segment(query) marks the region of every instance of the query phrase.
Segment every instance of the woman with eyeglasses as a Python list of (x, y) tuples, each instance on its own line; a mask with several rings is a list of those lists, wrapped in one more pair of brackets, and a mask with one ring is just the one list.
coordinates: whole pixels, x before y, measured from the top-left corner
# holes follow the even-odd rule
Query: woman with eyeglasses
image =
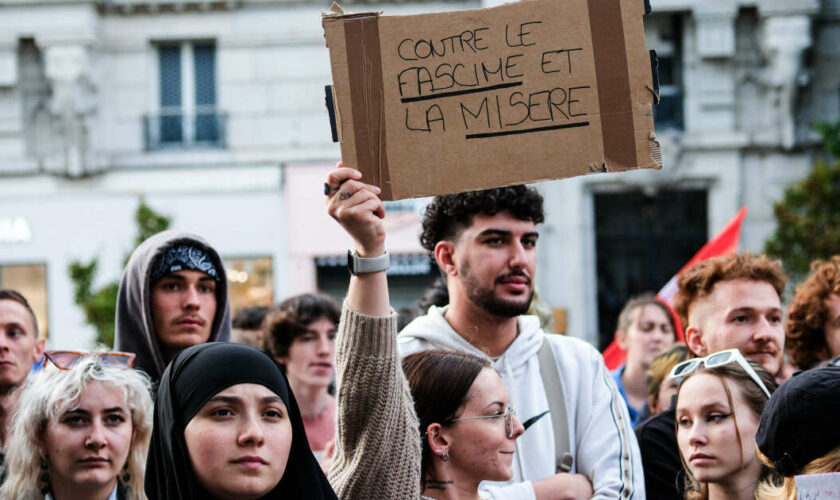
[(134, 355), (123, 353), (84, 353), (65, 351), (46, 352), (45, 368), (30, 377), (22, 388), (18, 408), (11, 423), (6, 461), (8, 477), (0, 490), (0, 499), (44, 499), (137, 500), (146, 498), (143, 492), (145, 460), (151, 428), (152, 405), (149, 379), (145, 374), (131, 368)]
[(753, 500), (758, 484), (768, 473), (757, 458), (755, 447), (755, 435), (762, 412), (777, 384), (773, 376), (756, 363), (746, 360), (736, 348), (712, 354), (704, 358), (695, 358), (675, 365), (670, 376), (679, 380), (676, 405), (677, 439), (683, 464), (687, 474), (686, 499), (733, 500)]
[[(484, 480), (504, 481), (513, 477), (512, 462), (516, 439), (525, 430), (508, 403), (508, 394), (500, 378), (485, 361), (473, 356), (445, 351), (425, 351), (408, 356), (400, 363), (397, 347), (396, 315), (390, 306), (385, 268), (384, 264), (372, 272), (357, 272), (351, 279), (336, 340), (336, 369), (338, 385), (338, 425), (335, 454), (330, 471), (330, 478), (339, 498), (388, 500), (425, 499), (479, 499), (478, 484)], [(375, 258), (385, 253), (384, 209), (376, 188), (363, 183), (357, 170), (339, 168), (329, 174), (326, 185), (328, 211), (354, 239), (356, 253), (363, 258)]]
[[(439, 350), (429, 350), (412, 354), (403, 359), (402, 366), (408, 380), (418, 417), (422, 444), (421, 467), (421, 482), (424, 498), (473, 498), (481, 481), (507, 481), (513, 476), (512, 457), (515, 450), (515, 440), (524, 430), (508, 401), (508, 394), (500, 378), (486, 360), (464, 353)], [(459, 491), (465, 496), (457, 497), (455, 491)]]

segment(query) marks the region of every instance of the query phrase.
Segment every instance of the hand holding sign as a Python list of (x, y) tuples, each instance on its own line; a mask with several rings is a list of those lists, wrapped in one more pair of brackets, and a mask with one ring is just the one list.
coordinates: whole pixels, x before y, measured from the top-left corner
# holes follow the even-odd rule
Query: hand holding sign
[(339, 162), (336, 169), (329, 173), (325, 184), (329, 193), (326, 202), (328, 212), (347, 232), (354, 240), (357, 252), (361, 257), (376, 256), (383, 254), (385, 250), (385, 230), (382, 220), (385, 214), (383, 202), (378, 197), (380, 188), (361, 182), (362, 174), (356, 170), (349, 168), (342, 168), (343, 164)]

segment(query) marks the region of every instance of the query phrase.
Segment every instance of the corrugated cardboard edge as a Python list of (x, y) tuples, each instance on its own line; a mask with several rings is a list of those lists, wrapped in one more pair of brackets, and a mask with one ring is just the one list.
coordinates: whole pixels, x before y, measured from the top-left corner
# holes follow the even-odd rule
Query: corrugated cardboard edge
[(650, 154), (651, 160), (657, 169), (661, 169), (663, 166), (663, 159), (660, 144), (655, 135), (655, 132), (650, 132), (649, 136)]
[(641, 0), (622, 0), (622, 7), (625, 29), (625, 44), (629, 47), (633, 47), (638, 49), (628, 53), (628, 66), (630, 70), (631, 91), (634, 109), (633, 117), (635, 128), (636, 164), (638, 168), (650, 168), (659, 169), (663, 168), (663, 162), (660, 145), (655, 135), (654, 128), (653, 107), (658, 98), (656, 94), (653, 68), (651, 68), (651, 55), (646, 46), (644, 37), (645, 5)]
[[(331, 39), (341, 41), (330, 47), (330, 54), (336, 91), (336, 99), (341, 125), (340, 130), (352, 129), (352, 134), (341, 134), (342, 155), (345, 159), (352, 158), (348, 165), (360, 169), (366, 182), (382, 187), (381, 198), (385, 200), (393, 199), (387, 160), (382, 71), (378, 23), (380, 13), (372, 12), (346, 15), (338, 4), (334, 3), (329, 12), (324, 14), (322, 21), (329, 47)], [(342, 78), (346, 86), (339, 84), (337, 78)]]

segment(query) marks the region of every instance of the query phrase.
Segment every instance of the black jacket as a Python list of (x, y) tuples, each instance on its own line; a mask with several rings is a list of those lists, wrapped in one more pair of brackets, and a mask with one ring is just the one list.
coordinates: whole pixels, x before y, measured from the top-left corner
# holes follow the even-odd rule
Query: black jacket
[(685, 476), (680, 458), (675, 426), (675, 407), (673, 403), (669, 409), (638, 424), (635, 429), (640, 449), (644, 471), (646, 495), (649, 500), (657, 500), (682, 499), (685, 493)]

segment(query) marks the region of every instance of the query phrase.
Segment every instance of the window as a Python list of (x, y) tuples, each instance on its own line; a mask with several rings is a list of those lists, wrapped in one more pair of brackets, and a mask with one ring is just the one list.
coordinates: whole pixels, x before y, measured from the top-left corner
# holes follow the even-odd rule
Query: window
[(46, 265), (42, 264), (25, 264), (21, 265), (0, 265), (0, 288), (16, 290), (25, 297), (34, 311), (41, 333), (46, 336), (48, 331), (49, 324), (48, 319), (48, 307)]
[(231, 310), (234, 314), (243, 308), (254, 306), (272, 306), (274, 301), (273, 266), (271, 257), (255, 257), (251, 258), (223, 258), (227, 275)]
[(645, 19), (646, 40), (649, 48), (656, 51), (659, 65), (660, 103), (654, 107), (654, 121), (657, 129), (683, 129), (682, 49), (681, 51), (682, 21), (680, 15), (673, 14), (669, 15), (652, 15)]
[(603, 349), (612, 341), (619, 313), (629, 298), (644, 292), (657, 293), (707, 241), (707, 192), (703, 190), (659, 191), (654, 197), (634, 192), (607, 194), (595, 194), (595, 213), (599, 338), (599, 348)]
[(198, 147), (222, 147), (224, 143), (224, 120), (216, 105), (216, 47), (213, 41), (189, 42), (160, 44), (156, 46), (159, 72), (157, 89), (159, 112), (146, 117), (145, 129), (147, 149)]

